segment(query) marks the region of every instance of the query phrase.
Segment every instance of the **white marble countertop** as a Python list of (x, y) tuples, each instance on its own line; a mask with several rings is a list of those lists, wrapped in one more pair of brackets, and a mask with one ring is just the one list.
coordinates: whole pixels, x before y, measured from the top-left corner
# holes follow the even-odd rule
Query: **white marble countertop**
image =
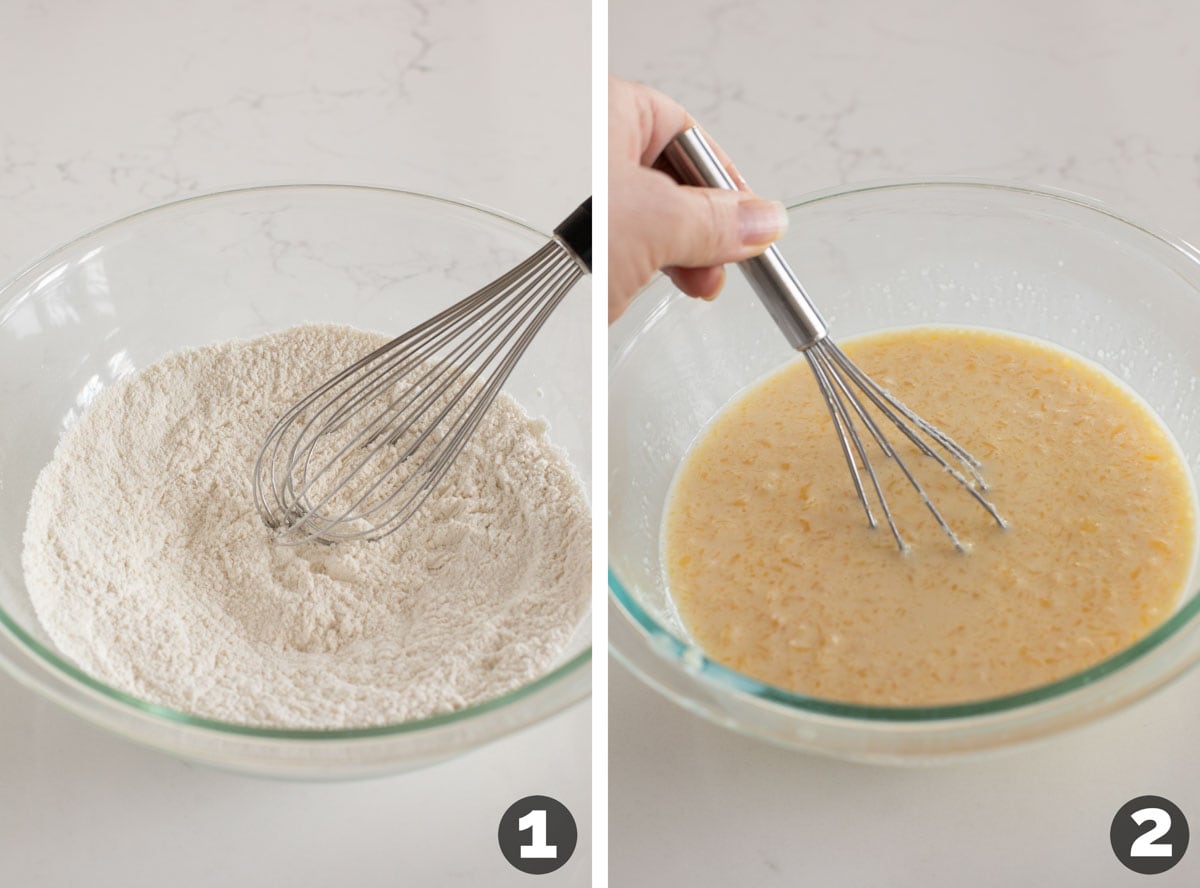
[[(0, 275), (5, 280), (40, 254), (96, 225), (175, 198), (250, 184), (323, 181), (386, 185), (440, 194), (495, 207), (548, 231), (590, 191), (590, 13), (586, 4), (520, 0), (518, 4), (425, 0), (345, 3), (340, 0), (170, 3), (29, 0), (5, 4), (0, 32)], [(0, 883), (9, 886), (180, 886), (523, 885), (530, 878), (510, 868), (497, 849), (496, 827), (506, 807), (524, 795), (550, 794), (575, 813), (582, 839), (574, 857), (548, 884), (590, 884), (590, 707), (584, 703), (542, 724), (443, 765), (395, 778), (327, 785), (277, 783), (212, 772), (142, 749), (83, 724), (0, 674)]]
[[(1099, 198), (1126, 216), (1200, 245), (1200, 55), (1195, 50), (1200, 8), (1191, 3), (1076, 0), (992, 4), (926, 0), (899, 4), (877, 0), (774, 2), (767, 0), (610, 0), (610, 65), (614, 73), (645, 81), (680, 99), (722, 143), (758, 192), (781, 199), (850, 181), (956, 175), (1060, 187)], [(615, 664), (610, 673), (610, 873), (613, 885), (770, 886), (950, 886), (1198, 884), (1200, 857), (1193, 849), (1173, 871), (1149, 879), (1123, 869), (1108, 847), (1109, 821), (1124, 802), (1143, 793), (1169, 797), (1200, 826), (1200, 774), (1192, 742), (1200, 733), (1200, 672), (1196, 671), (1150, 699), (1100, 723), (1002, 757), (926, 770), (888, 769), (843, 764), (774, 749), (709, 724), (664, 701)]]

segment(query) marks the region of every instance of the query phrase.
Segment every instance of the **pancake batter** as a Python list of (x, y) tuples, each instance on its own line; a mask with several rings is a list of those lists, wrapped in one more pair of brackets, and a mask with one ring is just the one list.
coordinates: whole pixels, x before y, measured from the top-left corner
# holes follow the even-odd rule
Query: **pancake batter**
[(889, 435), (958, 535), (972, 544), (968, 555), (955, 551), (900, 473), (871, 443), (871, 457), (911, 552), (901, 556), (885, 526), (870, 531), (807, 362), (795, 361), (737, 397), (699, 438), (677, 476), (665, 524), (665, 562), (672, 595), (696, 642), (718, 662), (764, 682), (820, 698), (876, 705), (935, 705), (983, 699), (1028, 689), (1079, 672), (1128, 646), (1170, 616), (1191, 573), (1196, 541), (1194, 487), (1171, 436), (1144, 403), (1099, 368), (1055, 347), (1014, 335), (958, 328), (910, 328), (843, 343), (842, 347), (871, 377), (981, 460), (993, 502), (1012, 526), (1003, 531), (955, 481), (898, 434)]

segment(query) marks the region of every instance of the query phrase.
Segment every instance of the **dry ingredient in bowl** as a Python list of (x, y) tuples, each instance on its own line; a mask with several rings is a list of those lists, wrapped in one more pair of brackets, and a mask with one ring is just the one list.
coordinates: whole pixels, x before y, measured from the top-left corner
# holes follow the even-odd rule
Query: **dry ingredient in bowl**
[(803, 360), (789, 365), (737, 397), (698, 439), (676, 479), (666, 518), (664, 554), (671, 593), (695, 641), (716, 660), (766, 683), (825, 699), (877, 705), (935, 705), (986, 699), (1035, 687), (1090, 667), (1144, 636), (1172, 612), (1192, 571), (1197, 539), (1193, 485), (1176, 444), (1149, 408), (1107, 373), (1064, 351), (1023, 337), (972, 329), (914, 328), (852, 340), (842, 346), (867, 373), (982, 460), (993, 499), (1012, 526), (1004, 530), (906, 441), (901, 451), (951, 525), (975, 545), (968, 555), (954, 550), (890, 460), (877, 461), (888, 499), (914, 550), (901, 557), (886, 529), (870, 532), (846, 479), (842, 451), (828, 431), (829, 415)]
[(295, 728), (344, 728), (394, 723), (445, 713), (496, 697), (541, 675), (556, 663), (589, 604), (590, 514), (584, 491), (566, 456), (508, 395), (499, 396), (442, 485), (416, 518), (382, 541), (276, 547), (254, 508), (250, 479), (260, 442), (278, 414), (338, 368), (385, 342), (385, 337), (344, 327), (304, 326), (272, 335), (177, 353), (104, 392), (63, 439), (35, 485), (24, 541), (23, 561), (29, 593), (40, 621), (59, 650), (92, 676), (141, 699), (207, 718), (249, 725)]

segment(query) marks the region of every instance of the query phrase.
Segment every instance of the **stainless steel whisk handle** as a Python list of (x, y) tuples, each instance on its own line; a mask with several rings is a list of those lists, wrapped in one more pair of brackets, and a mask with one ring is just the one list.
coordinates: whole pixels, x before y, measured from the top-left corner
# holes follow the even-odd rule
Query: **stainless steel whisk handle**
[[(776, 247), (772, 245), (760, 255), (738, 263), (739, 268), (791, 345), (798, 350), (805, 350), (825, 338), (828, 332), (826, 324)], [(733, 190), (738, 188), (697, 126), (680, 133), (664, 150), (656, 166), (683, 184)]]

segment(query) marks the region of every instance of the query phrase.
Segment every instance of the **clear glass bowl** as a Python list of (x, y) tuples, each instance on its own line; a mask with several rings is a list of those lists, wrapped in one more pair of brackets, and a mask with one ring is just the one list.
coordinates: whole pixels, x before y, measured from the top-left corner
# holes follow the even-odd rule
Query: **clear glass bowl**
[[(710, 305), (681, 297), (664, 277), (653, 283), (611, 331), (609, 459), (610, 643), (615, 656), (656, 689), (695, 712), (750, 735), (800, 749), (853, 759), (890, 763), (931, 761), (962, 753), (1001, 748), (1080, 724), (1128, 705), (1175, 678), (1200, 658), (1200, 597), (1193, 577), (1174, 616), (1139, 643), (1080, 674), (1024, 693), (966, 704), (928, 708), (873, 707), (830, 702), (765, 685), (711, 661), (693, 644), (669, 596), (660, 559), (660, 530), (669, 484), (698, 431), (743, 387), (795, 356), (740, 276), (731, 270), (724, 295)], [(1053, 341), (1105, 366), (1140, 393), (1170, 428), (1185, 454), (1194, 479), (1200, 475), (1200, 254), (1184, 243), (1161, 236), (1080, 197), (974, 181), (891, 183), (821, 192), (792, 206), (790, 231), (780, 247), (839, 339), (883, 328), (928, 323), (992, 327)]]
[[(220, 340), (248, 337), (304, 322), (329, 322), (398, 333), (488, 282), (545, 243), (548, 236), (492, 211), (423, 195), (376, 188), (306, 185), (246, 189), (190, 199), (141, 213), (86, 234), (36, 262), (0, 291), (0, 665), (24, 684), (94, 723), (138, 741), (198, 762), (270, 776), (323, 779), (398, 772), (442, 760), (546, 718), (585, 697), (590, 691), (590, 620), (579, 628), (558, 665), (541, 679), (497, 699), (443, 717), (367, 729), (316, 731), (257, 729), (200, 719), (132, 698), (86, 675), (60, 656), (33, 614), (19, 562), (23, 529), (33, 483), (60, 436), (106, 385), (176, 350)], [(590, 485), (590, 284), (586, 278), (557, 309), (510, 377), (506, 390), (551, 425), (553, 439), (566, 450)]]

